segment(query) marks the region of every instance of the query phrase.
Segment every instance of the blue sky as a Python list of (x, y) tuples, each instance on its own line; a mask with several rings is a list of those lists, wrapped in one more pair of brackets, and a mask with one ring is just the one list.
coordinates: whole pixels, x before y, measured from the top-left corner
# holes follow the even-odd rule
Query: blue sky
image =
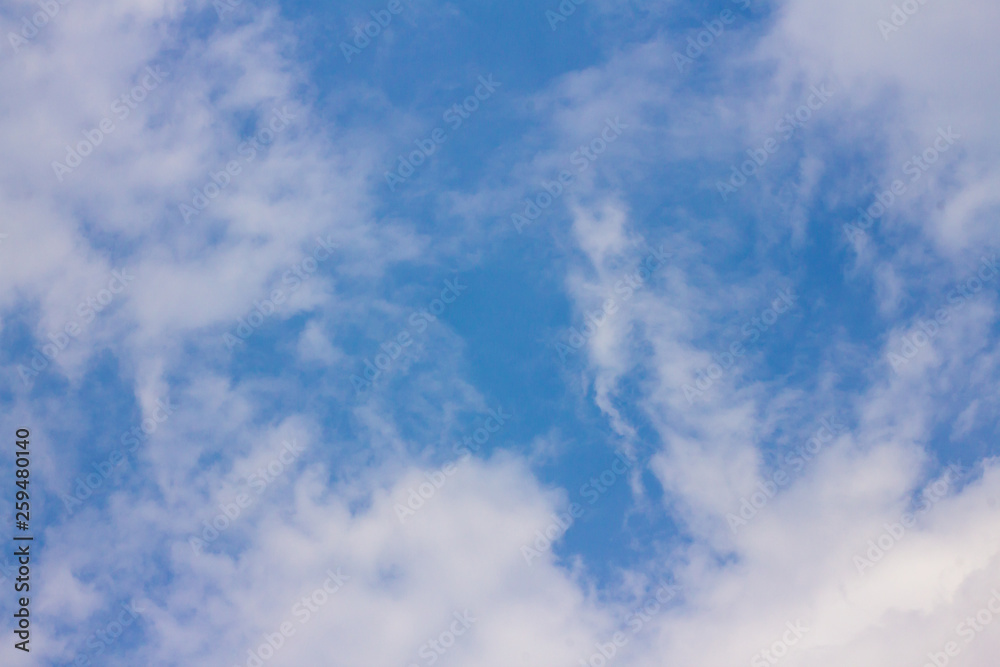
[[(1000, 472), (996, 464), (998, 348), (997, 255), (996, 7), (986, 2), (659, 1), (283, 3), (123, 0), (96, 6), (15, 0), (0, 10), (2, 108), (0, 344), (4, 432), (31, 429), (34, 548), (31, 652), (2, 645), (3, 665), (546, 665), (758, 665), (935, 664), (941, 655), (971, 667), (992, 665), (999, 646), (990, 594), (1000, 588)], [(0, 607), (11, 628), (15, 601), (10, 554), (0, 561)], [(5, 482), (0, 509), (13, 516), (13, 485)], [(0, 456), (0, 478), (13, 480), (15, 462)]]

